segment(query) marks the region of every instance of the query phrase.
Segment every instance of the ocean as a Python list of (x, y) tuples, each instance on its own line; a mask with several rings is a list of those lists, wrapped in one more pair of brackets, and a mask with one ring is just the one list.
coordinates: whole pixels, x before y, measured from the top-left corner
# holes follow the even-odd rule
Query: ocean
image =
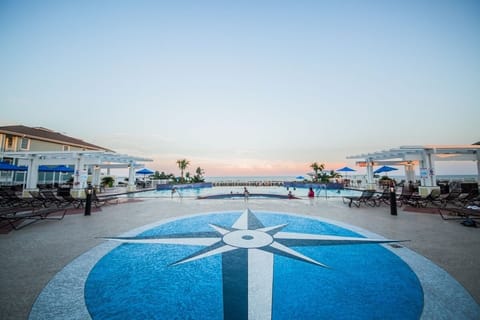
[[(266, 181), (303, 181), (303, 179), (298, 179), (294, 176), (214, 176), (210, 177), (209, 176), (205, 177), (205, 182), (249, 182), (253, 181), (257, 182)], [(306, 178), (310, 178), (307, 175)]]
[[(297, 179), (298, 176), (290, 176), (286, 175), (284, 176), (210, 176), (212, 177), (206, 176), (205, 179), (206, 182), (248, 182), (275, 181), (303, 181), (303, 179)], [(466, 182), (477, 181), (477, 175), (472, 174), (470, 175), (436, 175), (438, 181), (459, 181)], [(361, 180), (365, 179), (366, 175), (362, 174), (363, 175), (344, 175), (344, 178), (352, 180)], [(406, 177), (402, 175), (387, 175), (399, 182), (406, 179)], [(301, 177), (310, 181), (311, 177), (307, 175)], [(420, 178), (419, 176), (415, 177), (419, 180)]]

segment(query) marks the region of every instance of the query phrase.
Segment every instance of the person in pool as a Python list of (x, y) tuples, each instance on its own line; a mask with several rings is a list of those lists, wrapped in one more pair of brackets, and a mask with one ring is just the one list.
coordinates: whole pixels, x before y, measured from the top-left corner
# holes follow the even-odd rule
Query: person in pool
[(312, 187), (310, 187), (308, 193), (308, 197), (310, 198), (314, 198), (315, 196), (315, 194)]

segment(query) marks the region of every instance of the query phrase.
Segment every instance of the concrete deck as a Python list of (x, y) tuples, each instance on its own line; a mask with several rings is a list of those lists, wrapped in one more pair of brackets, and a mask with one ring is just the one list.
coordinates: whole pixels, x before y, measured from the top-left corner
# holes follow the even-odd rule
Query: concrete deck
[[(445, 221), (437, 214), (408, 212), (399, 207), (397, 216), (392, 216), (388, 207), (372, 208), (368, 207), (350, 208), (338, 199), (316, 199), (312, 202), (305, 200), (251, 199), (247, 202), (240, 200), (200, 200), (176, 199), (150, 199), (105, 206), (88, 217), (82, 214), (68, 215), (61, 221), (41, 221), (18, 231), (13, 231), (8, 234), (0, 235), (0, 251), (2, 255), (0, 262), (0, 319), (28, 319), (31, 309), (40, 293), (53, 277), (76, 258), (95, 247), (106, 242), (98, 237), (117, 236), (137, 228), (163, 220), (200, 213), (230, 211), (235, 210), (242, 211), (247, 207), (254, 211), (265, 211), (284, 212), (329, 219), (364, 229), (389, 239), (409, 239), (403, 246), (426, 258), (444, 270), (463, 286), (475, 301), (473, 309), (464, 314), (479, 316), (480, 290), (480, 228), (470, 228), (462, 226), (458, 221)], [(430, 315), (425, 318), (446, 318), (440, 308), (438, 315)], [(462, 308), (453, 296), (451, 303), (452, 309)]]

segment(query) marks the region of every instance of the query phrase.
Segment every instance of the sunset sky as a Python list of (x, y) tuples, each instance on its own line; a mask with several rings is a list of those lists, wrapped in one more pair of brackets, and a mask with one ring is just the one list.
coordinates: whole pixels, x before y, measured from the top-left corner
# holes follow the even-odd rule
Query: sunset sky
[[(88, 1), (0, 1), (0, 125), (19, 124), (44, 127), (127, 154), (155, 159), (147, 167), (164, 172), (177, 172), (176, 160), (185, 158), (190, 161), (191, 171), (200, 165), (208, 176), (231, 175), (304, 175), (312, 162), (324, 163), (328, 169), (337, 169), (345, 165), (355, 167), (355, 160), (346, 160), (347, 156), (393, 148), (403, 145), (441, 144), (470, 144), (480, 140), (480, 2), (462, 0), (408, 1), (280, 1), (124, 1), (120, 0)], [(458, 167), (445, 167), (445, 173), (472, 173), (473, 164), (468, 163)]]

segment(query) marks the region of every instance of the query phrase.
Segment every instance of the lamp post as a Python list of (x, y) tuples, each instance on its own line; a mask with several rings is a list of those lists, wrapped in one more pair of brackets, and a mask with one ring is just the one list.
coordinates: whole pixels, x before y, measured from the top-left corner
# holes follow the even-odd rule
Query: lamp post
[(86, 189), (86, 195), (85, 210), (84, 215), (86, 216), (90, 216), (91, 214), (91, 206), (93, 189), (91, 184), (90, 183)]
[(396, 186), (392, 185), (390, 187), (390, 211), (391, 215), (397, 215), (397, 209), (396, 198), (395, 187)]

